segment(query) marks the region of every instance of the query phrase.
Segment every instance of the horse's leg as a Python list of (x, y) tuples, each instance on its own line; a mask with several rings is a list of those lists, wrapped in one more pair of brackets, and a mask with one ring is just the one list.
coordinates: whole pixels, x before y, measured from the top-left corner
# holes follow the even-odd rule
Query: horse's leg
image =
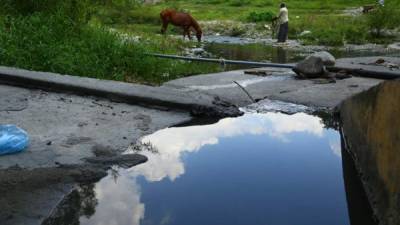
[(188, 28), (187, 33), (189, 40), (192, 40), (191, 32), (190, 28)]
[(189, 40), (193, 40), (192, 39), (190, 32), (190, 27), (184, 27), (184, 37), (187, 35), (189, 39)]
[(165, 34), (168, 27), (168, 22), (167, 21), (163, 21), (163, 24), (161, 29), (161, 33), (164, 34)]
[(186, 27), (183, 27), (183, 39), (184, 41), (187, 33)]

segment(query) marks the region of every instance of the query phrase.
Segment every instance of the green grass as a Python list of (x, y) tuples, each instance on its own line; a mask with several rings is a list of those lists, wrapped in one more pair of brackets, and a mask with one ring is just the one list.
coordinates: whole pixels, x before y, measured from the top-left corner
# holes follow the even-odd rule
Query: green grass
[(179, 40), (161, 37), (155, 37), (149, 38), (144, 35), (140, 42), (132, 41), (119, 33), (93, 22), (89, 24), (75, 19), (67, 11), (60, 8), (56, 11), (34, 10), (30, 12), (3, 14), (0, 18), (0, 65), (16, 67), (39, 71), (44, 71), (103, 79), (152, 84), (160, 84), (166, 81), (188, 75), (219, 71), (218, 66), (167, 60), (154, 58), (145, 54), (151, 52), (160, 52), (176, 54), (184, 48), (194, 43), (185, 43)]
[[(258, 23), (258, 29), (263, 29), (263, 24), (268, 23), (272, 13), (277, 12), (280, 0), (167, 0), (155, 5), (143, 5), (131, 0), (39, 0), (0, 0), (0, 64), (34, 70), (52, 72), (105, 79), (153, 84), (157, 85), (169, 80), (191, 75), (219, 71), (218, 65), (212, 65), (154, 58), (145, 54), (151, 52), (179, 54), (186, 48), (196, 46), (195, 42), (187, 42), (159, 35), (160, 25), (159, 12), (165, 8), (174, 8), (192, 13), (194, 17), (201, 21), (214, 20), (229, 20), (241, 22), (253, 21)], [(399, 11), (398, 7), (388, 7), (369, 16), (352, 17), (342, 15), (343, 10), (350, 7), (358, 7), (372, 2), (369, 0), (286, 0), (290, 13), (290, 39), (300, 39), (305, 43), (338, 46), (348, 43), (362, 44), (367, 42), (384, 43), (392, 41), (397, 37), (382, 36), (384, 29), (397, 27), (400, 23), (398, 19)], [(305, 30), (310, 30), (311, 34), (300, 37), (299, 34)], [(140, 41), (133, 41), (127, 37), (140, 36)], [(171, 28), (169, 32), (180, 33), (179, 29)], [(399, 0), (392, 0), (390, 4), (399, 5)], [(375, 17), (383, 19), (377, 21)], [(241, 35), (242, 31), (235, 33)]]
[[(380, 21), (386, 17), (378, 16), (360, 16), (355, 18), (343, 15), (343, 10), (347, 9), (375, 3), (377, 1), (365, 0), (332, 0), (328, 1), (324, 0), (286, 0), (290, 14), (290, 39), (301, 39), (305, 44), (313, 44), (339, 46), (346, 43), (357, 44), (361, 44), (369, 42), (384, 43), (394, 41), (397, 37), (385, 37), (377, 38), (371, 34), (371, 26), (372, 21)], [(116, 12), (108, 9), (99, 10), (94, 16), (107, 25), (114, 27), (135, 26), (134, 32), (151, 34), (158, 33), (160, 24), (159, 13), (162, 9), (169, 8), (175, 8), (179, 10), (189, 12), (197, 19), (201, 21), (216, 20), (231, 20), (241, 22), (258, 22), (264, 24), (269, 22), (271, 13), (277, 13), (280, 0), (179, 0), (167, 0), (157, 4), (141, 6), (137, 4), (135, 7), (125, 8)], [(399, 15), (400, 11), (399, 7), (394, 7), (388, 6), (393, 9), (392, 14)], [(311, 31), (310, 35), (303, 37), (298, 36), (305, 30)], [(400, 5), (400, 0), (393, 0), (389, 2), (393, 6)], [(396, 18), (392, 17), (391, 20), (397, 21), (397, 25), (400, 24), (400, 15)], [(258, 27), (263, 30), (263, 25)], [(176, 33), (176, 30), (171, 32)]]

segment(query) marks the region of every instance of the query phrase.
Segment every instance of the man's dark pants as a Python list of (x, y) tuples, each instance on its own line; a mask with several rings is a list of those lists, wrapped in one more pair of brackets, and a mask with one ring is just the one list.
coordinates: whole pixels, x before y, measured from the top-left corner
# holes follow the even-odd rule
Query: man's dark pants
[(289, 30), (288, 22), (281, 24), (279, 28), (278, 38), (278, 42), (286, 42), (288, 35), (288, 28)]

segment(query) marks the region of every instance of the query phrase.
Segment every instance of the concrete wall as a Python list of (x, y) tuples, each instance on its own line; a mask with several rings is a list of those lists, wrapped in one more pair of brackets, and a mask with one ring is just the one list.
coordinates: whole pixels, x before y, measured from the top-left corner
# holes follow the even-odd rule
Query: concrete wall
[(386, 82), (354, 97), (344, 102), (341, 108), (341, 118), (343, 126), (343, 132), (347, 149), (353, 157), (356, 164), (374, 212), (382, 225), (396, 225), (400, 224), (400, 80)]

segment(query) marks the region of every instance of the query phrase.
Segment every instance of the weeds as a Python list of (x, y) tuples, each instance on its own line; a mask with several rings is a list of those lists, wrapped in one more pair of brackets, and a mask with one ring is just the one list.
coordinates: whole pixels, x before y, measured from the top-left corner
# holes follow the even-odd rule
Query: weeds
[(259, 12), (261, 13), (255, 12), (250, 12), (248, 16), (247, 15), (247, 20), (250, 22), (271, 22), (275, 15), (271, 12), (267, 11), (268, 12)]

